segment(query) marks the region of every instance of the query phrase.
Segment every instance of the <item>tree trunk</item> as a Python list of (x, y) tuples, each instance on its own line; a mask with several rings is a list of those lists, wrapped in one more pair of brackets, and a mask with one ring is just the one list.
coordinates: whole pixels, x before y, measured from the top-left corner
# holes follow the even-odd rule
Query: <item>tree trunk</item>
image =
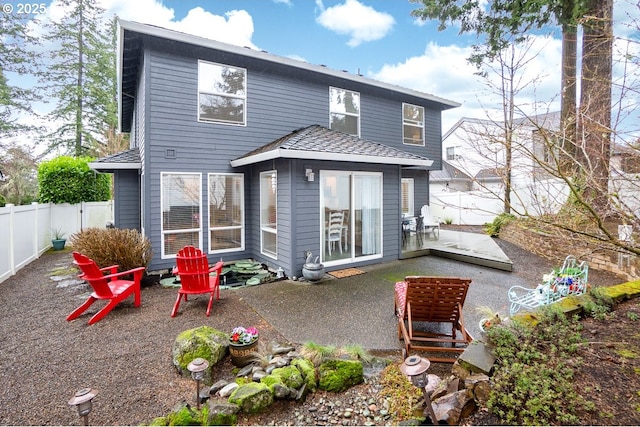
[(612, 49), (613, 38), (612, 25), (613, 0), (587, 0), (588, 7), (583, 22), (583, 40), (581, 94), (578, 121), (579, 162), (585, 178), (585, 197), (587, 202), (601, 218), (606, 215), (608, 204), (608, 187), (611, 135), (611, 121)]
[(561, 98), (561, 121), (560, 125), (561, 135), (561, 152), (559, 156), (559, 167), (562, 174), (569, 176), (576, 172), (575, 168), (576, 148), (576, 123), (577, 101), (577, 91), (576, 87), (577, 77), (577, 70), (576, 66), (577, 58), (577, 31), (575, 26), (564, 23), (562, 31), (562, 67)]

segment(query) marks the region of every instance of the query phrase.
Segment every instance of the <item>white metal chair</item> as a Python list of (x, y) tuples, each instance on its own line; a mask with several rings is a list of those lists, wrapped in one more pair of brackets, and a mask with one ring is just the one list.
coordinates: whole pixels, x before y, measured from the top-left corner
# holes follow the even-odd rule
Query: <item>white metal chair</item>
[(423, 225), (422, 230), (423, 233), (429, 233), (434, 235), (434, 237), (439, 238), (440, 225), (439, 222), (435, 221), (431, 215), (429, 205), (423, 205), (421, 209), (421, 213)]
[(342, 234), (343, 232), (344, 212), (340, 211), (330, 211), (329, 216), (329, 220), (327, 230), (327, 241), (329, 256), (331, 256), (332, 252), (332, 246), (337, 243), (341, 254), (343, 253), (342, 246), (342, 242), (343, 238)]

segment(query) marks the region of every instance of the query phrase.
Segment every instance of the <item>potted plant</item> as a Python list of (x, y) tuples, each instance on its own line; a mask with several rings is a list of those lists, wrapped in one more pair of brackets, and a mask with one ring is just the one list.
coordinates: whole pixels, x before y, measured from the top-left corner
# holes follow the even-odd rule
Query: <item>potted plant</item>
[(66, 241), (65, 234), (60, 227), (55, 229), (52, 229), (52, 243), (53, 249), (57, 251), (62, 250), (64, 249)]
[(479, 327), (483, 333), (485, 332), (491, 327), (501, 323), (507, 319), (502, 319), (499, 313), (491, 308), (487, 306), (481, 306), (476, 309), (478, 313), (483, 316), (479, 322)]
[(233, 329), (229, 338), (229, 348), (233, 364), (238, 367), (242, 367), (245, 366), (251, 362), (251, 358), (257, 349), (259, 336), (259, 332), (257, 328), (253, 327), (248, 327), (238, 326)]

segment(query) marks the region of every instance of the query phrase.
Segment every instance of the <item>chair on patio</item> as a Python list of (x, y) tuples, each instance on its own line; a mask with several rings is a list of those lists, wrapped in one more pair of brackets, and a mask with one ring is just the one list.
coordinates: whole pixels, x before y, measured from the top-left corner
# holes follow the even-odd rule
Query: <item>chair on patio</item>
[(181, 299), (187, 300), (187, 295), (202, 294), (209, 293), (210, 295), (206, 316), (209, 316), (214, 298), (218, 300), (220, 291), (219, 286), (221, 273), (224, 263), (220, 261), (210, 268), (208, 262), (207, 256), (198, 248), (188, 245), (179, 251), (176, 258), (177, 267), (175, 271), (179, 276), (181, 284), (176, 301), (172, 310), (171, 317), (175, 317), (178, 311)]
[[(453, 353), (462, 353), (466, 347), (473, 339), (465, 327), (462, 311), (471, 279), (447, 277), (407, 276), (404, 281), (397, 282), (395, 286), (395, 311), (398, 318), (398, 338), (404, 341), (403, 358), (409, 355), (412, 350), (433, 352), (438, 354)], [(430, 361), (454, 363), (456, 359), (448, 357), (430, 356)], [(443, 324), (451, 324), (451, 332), (442, 329)], [(462, 335), (457, 337), (458, 332)]]
[(429, 205), (423, 205), (421, 209), (422, 225), (422, 232), (429, 233), (434, 235), (434, 237), (439, 238), (440, 225), (438, 221), (434, 220), (431, 214), (430, 210)]
[(337, 243), (341, 254), (344, 252), (342, 247), (343, 241), (343, 235), (344, 213), (343, 211), (330, 211), (329, 215), (329, 219), (327, 229), (327, 241), (329, 256), (331, 256), (332, 252), (332, 246)]
[[(131, 295), (134, 294), (134, 307), (139, 307), (141, 300), (140, 283), (146, 267), (139, 267), (128, 271), (118, 272), (118, 265), (101, 268), (90, 258), (77, 252), (73, 252), (74, 264), (79, 267), (82, 272), (79, 277), (87, 282), (94, 290), (85, 302), (79, 307), (66, 317), (68, 321), (74, 320), (90, 307), (96, 300), (108, 300), (107, 306), (105, 306), (89, 319), (89, 325), (93, 324), (99, 321), (117, 305)], [(123, 276), (129, 276), (133, 274), (133, 280), (120, 279)]]

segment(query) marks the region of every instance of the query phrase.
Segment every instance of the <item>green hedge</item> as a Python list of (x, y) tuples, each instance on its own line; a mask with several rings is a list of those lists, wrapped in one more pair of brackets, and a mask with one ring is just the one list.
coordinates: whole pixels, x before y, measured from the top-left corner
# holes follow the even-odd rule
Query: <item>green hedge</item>
[(100, 174), (90, 169), (88, 163), (94, 159), (87, 157), (76, 158), (67, 156), (62, 156), (40, 164), (38, 169), (39, 199), (40, 203), (69, 203), (73, 204), (82, 202), (105, 201), (110, 199), (111, 176), (107, 174)]

